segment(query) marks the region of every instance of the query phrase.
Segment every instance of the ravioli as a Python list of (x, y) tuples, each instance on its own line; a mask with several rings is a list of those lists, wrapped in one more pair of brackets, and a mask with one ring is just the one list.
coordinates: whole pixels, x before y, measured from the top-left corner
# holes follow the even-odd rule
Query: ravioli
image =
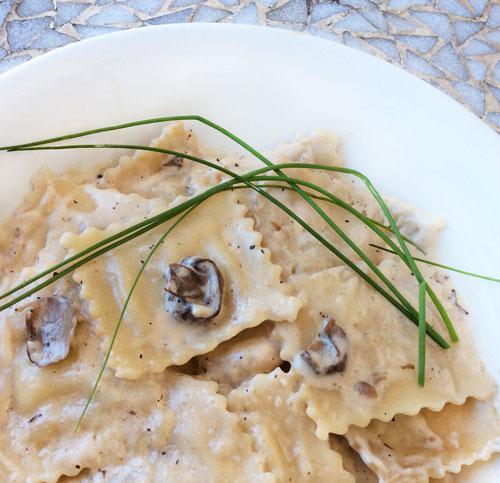
[[(104, 171), (102, 177), (98, 182), (98, 186), (102, 188), (112, 188), (124, 193), (137, 193), (147, 198), (160, 197), (169, 203), (179, 196), (183, 197), (193, 195), (205, 188), (218, 182), (220, 178), (216, 171), (208, 167), (187, 159), (159, 153), (144, 151), (137, 151), (131, 156), (122, 156), (116, 166), (111, 167)], [(196, 137), (191, 130), (186, 130), (182, 121), (166, 125), (159, 137), (152, 141), (151, 146), (157, 148), (166, 149), (203, 158), (216, 163), (216, 156), (205, 148), (199, 146)]]
[(446, 472), (458, 473), (463, 465), (470, 465), (476, 461), (489, 459), (492, 453), (500, 451), (500, 420), (494, 406), (470, 398), (465, 404), (457, 406), (448, 403), (439, 413), (424, 409), (416, 416), (396, 415), (393, 421), (385, 422), (373, 420), (367, 428), (351, 427), (346, 435), (349, 442), (382, 481), (391, 482), (426, 482), (431, 478), (443, 478)]
[(163, 448), (124, 461), (122, 465), (102, 467), (99, 471), (87, 472), (70, 481), (93, 482), (105, 481), (142, 483), (147, 482), (181, 481), (188, 483), (240, 483), (247, 482), (270, 483), (278, 480), (270, 473), (265, 471), (262, 457), (252, 450), (252, 439), (239, 428), (237, 416), (226, 410), (226, 399), (217, 393), (217, 385), (212, 382), (201, 381), (167, 370), (168, 405), (175, 415), (175, 425), (169, 438)]
[[(275, 205), (257, 193), (248, 191), (239, 195), (249, 209), (249, 215), (256, 220), (256, 229), (262, 233), (264, 245), (270, 248), (275, 262), (283, 267), (285, 278), (296, 273), (313, 273), (326, 268), (342, 265), (342, 261), (301, 226)], [(330, 171), (293, 168), (283, 169), (285, 174), (320, 186), (363, 213), (383, 221), (380, 210), (366, 192), (359, 189), (353, 179)], [(311, 163), (338, 166), (342, 165), (337, 153), (338, 140), (334, 136), (320, 132), (312, 136), (277, 148), (269, 156), (276, 163)], [(358, 257), (347, 245), (301, 196), (290, 190), (272, 189), (271, 193), (341, 251), (354, 261), (359, 261)], [(328, 214), (339, 227), (365, 251), (372, 252), (371, 256), (376, 261), (380, 259), (379, 255), (369, 248), (369, 244), (380, 242), (377, 236), (356, 218), (345, 210), (329, 202), (313, 200)], [(305, 191), (317, 195), (322, 195), (307, 187), (302, 187)]]
[(222, 343), (211, 352), (195, 357), (182, 368), (187, 373), (195, 375), (199, 379), (214, 381), (219, 385), (218, 392), (225, 395), (256, 374), (269, 373), (282, 363), (279, 354), (279, 345), (269, 337), (273, 326), (272, 322), (266, 322), (254, 328), (247, 329), (231, 339)]
[(355, 483), (377, 483), (379, 480), (375, 473), (365, 464), (358, 454), (349, 444), (344, 436), (330, 434), (329, 439), (330, 447), (335, 451), (341, 455), (344, 469), (345, 469), (354, 476)]
[[(305, 303), (294, 324), (281, 323), (276, 326), (274, 333), (282, 342), (281, 358), (291, 362), (292, 369), (301, 375), (303, 382), (300, 393), (307, 406), (307, 413), (317, 424), (316, 434), (322, 439), (327, 439), (328, 433), (345, 434), (349, 425), (365, 426), (374, 418), (387, 422), (396, 414), (415, 414), (425, 407), (439, 411), (446, 402), (462, 404), (469, 395), (483, 400), (492, 393), (493, 383), (478, 357), (471, 337), (458, 310), (448, 302), (446, 306), (456, 326), (461, 341), (448, 350), (443, 350), (432, 341), (427, 341), (427, 366), (425, 387), (419, 387), (416, 382), (418, 329), (361, 279), (345, 267), (338, 267), (309, 275), (298, 275), (291, 278), (290, 284)], [(328, 359), (328, 353), (317, 352), (316, 360), (309, 360), (315, 344), (323, 344), (325, 325), (329, 321), (338, 331), (339, 340), (334, 341), (343, 358), (343, 365), (339, 363), (328, 375)], [(394, 257), (383, 260), (380, 267), (415, 304), (415, 284), (400, 261)], [(436, 314), (430, 309), (427, 317), (441, 333), (446, 333)], [(434, 282), (435, 289), (444, 301), (449, 287)], [(427, 279), (432, 281), (435, 269), (423, 269)]]
[(17, 273), (20, 267), (26, 267), (34, 264), (39, 253), (51, 239), (51, 231), (70, 226), (74, 228), (73, 216), (79, 216), (84, 212), (89, 212), (96, 207), (83, 195), (80, 184), (71, 175), (67, 174), (56, 176), (45, 168), (32, 179), (32, 190), (25, 198), (23, 203), (6, 221), (0, 234), (0, 270), (2, 287), (6, 286)]
[(267, 469), (277, 476), (277, 481), (339, 482), (354, 482), (352, 475), (343, 469), (340, 455), (331, 449), (328, 442), (319, 440), (314, 433), (314, 424), (305, 415), (305, 405), (298, 396), (299, 380), (292, 374), (285, 374), (279, 368), (269, 374), (256, 376), (240, 388), (234, 390), (228, 395), (229, 409), (237, 413), (243, 427), (252, 433), (255, 439), (257, 450), (263, 455)]
[(79, 184), (77, 175), (54, 175), (49, 172), (44, 172), (37, 176), (37, 181), (34, 192), (25, 202), (22, 208), (13, 214), (8, 221), (0, 239), (0, 264), (2, 276), (0, 282), (2, 291), (12, 287), (13, 283), (26, 280), (65, 258), (67, 252), (60, 243), (60, 238), (64, 232), (78, 233), (89, 227), (105, 229), (110, 223), (126, 223), (133, 217), (142, 217), (165, 206), (160, 199), (147, 200), (136, 194), (124, 195), (113, 189), (106, 190), (97, 188), (91, 183)]
[[(428, 338), (426, 385), (421, 389), (416, 382), (418, 329), (300, 226), (259, 194), (246, 188), (218, 194), (195, 209), (166, 239), (145, 269), (125, 315), (103, 379), (78, 432), (73, 432), (110, 342), (129, 289), (154, 244), (173, 220), (85, 265), (0, 316), (0, 481), (13, 482), (165, 482), (316, 482), (435, 481), (500, 450), (500, 425), (495, 409), (486, 401), (495, 387), (479, 359), (466, 325), (467, 313), (457, 302), (457, 295), (442, 271), (422, 266), (424, 275), (444, 302), (459, 333), (460, 342), (446, 352)], [(121, 230), (160, 213), (229, 178), (218, 170), (175, 156), (139, 151), (120, 158), (114, 166), (56, 175), (47, 170), (36, 176), (32, 191), (0, 232), (0, 291), (4, 291), (73, 254)], [(416, 306), (418, 289), (413, 276), (398, 258), (369, 246), (381, 240), (353, 216), (326, 201), (314, 199)], [(202, 145), (183, 123), (170, 123), (150, 145), (205, 158), (239, 174), (262, 167), (263, 163), (249, 154), (220, 157)], [(387, 222), (371, 195), (353, 177), (328, 171), (286, 168), (286, 174), (321, 186), (379, 223)], [(341, 167), (336, 136), (321, 132), (280, 146), (266, 155), (275, 163), (314, 163)], [(430, 252), (443, 225), (440, 219), (384, 196), (403, 234)], [(285, 188), (266, 188), (364, 270), (368, 268), (299, 195)], [(67, 308), (60, 320), (47, 316), (36, 320), (35, 302), (37, 307)], [(427, 318), (443, 335), (447, 332), (429, 301)], [(46, 320), (54, 329), (37, 337)], [(65, 338), (58, 345), (45, 346), (60, 334)], [(36, 297), (50, 297), (52, 302), (38, 303)]]
[(110, 370), (105, 371), (100, 390), (96, 393), (88, 414), (83, 420), (78, 433), (75, 428), (102, 361), (97, 339), (92, 333), (88, 321), (82, 320), (78, 323), (68, 358), (63, 361), (41, 368), (35, 365), (28, 359), (24, 333), (24, 318), (20, 313), (9, 317), (3, 316), (0, 325), (2, 345), (2, 367), (8, 364), (10, 368), (9, 372), (2, 371), (0, 403), (2, 410), (0, 418), (0, 464), (5, 466), (9, 476), (1, 481), (12, 482), (56, 482), (61, 475), (76, 475), (85, 467), (97, 468), (105, 464), (121, 464), (125, 459), (153, 448), (163, 447), (173, 428), (175, 416), (167, 406), (167, 386), (164, 374), (144, 377), (140, 383), (115, 378)]
[[(247, 328), (256, 326), (267, 320), (294, 320), (300, 304), (298, 299), (287, 294), (287, 286), (280, 282), (280, 267), (271, 264), (269, 250), (261, 248), (259, 234), (252, 229), (253, 222), (244, 216), (244, 207), (238, 204), (233, 193), (223, 193), (212, 198), (197, 209), (173, 231), (151, 260), (139, 282), (126, 312), (109, 364), (119, 377), (135, 379), (148, 372), (159, 372), (171, 365), (184, 364), (194, 356), (208, 352), (221, 343)], [(76, 270), (73, 277), (82, 287), (81, 295), (89, 304), (90, 315), (95, 324), (95, 331), (102, 339), (102, 349), (106, 351), (128, 291), (139, 268), (155, 242), (169, 224), (151, 232)], [(177, 321), (166, 309), (165, 275), (168, 265), (192, 256), (213, 260), (221, 272), (224, 282), (222, 309), (216, 317), (206, 322)], [(77, 252), (118, 231), (121, 227), (114, 225), (105, 230), (90, 229), (79, 235), (68, 234), (63, 240), (63, 245), (73, 252)]]

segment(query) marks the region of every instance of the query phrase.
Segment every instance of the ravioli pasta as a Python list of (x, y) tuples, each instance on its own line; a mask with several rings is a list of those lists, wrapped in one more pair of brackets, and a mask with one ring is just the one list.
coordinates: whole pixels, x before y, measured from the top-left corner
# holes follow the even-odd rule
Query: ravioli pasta
[[(160, 197), (169, 203), (178, 197), (191, 196), (210, 185), (217, 183), (220, 177), (217, 172), (188, 159), (146, 151), (138, 151), (132, 156), (124, 156), (120, 158), (117, 166), (113, 166), (104, 171), (98, 183), (100, 188), (112, 188), (124, 193), (137, 193), (147, 198), (153, 198)], [(191, 130), (185, 129), (183, 123), (174, 123), (164, 128), (161, 134), (150, 145), (155, 148), (167, 149), (189, 155), (196, 156), (215, 162), (217, 158), (207, 149), (199, 146), (196, 137)]]
[(163, 447), (128, 460), (119, 466), (104, 467), (75, 480), (94, 482), (104, 481), (141, 483), (148, 481), (160, 483), (166, 481), (180, 481), (188, 483), (197, 483), (201, 481), (209, 483), (239, 483), (248, 482), (269, 483), (278, 481), (273, 474), (265, 471), (263, 458), (252, 450), (252, 438), (240, 430), (236, 415), (227, 410), (225, 398), (216, 392), (217, 386), (214, 382), (198, 381), (187, 375), (181, 375), (167, 370), (168, 406), (174, 414), (175, 421), (173, 429)]
[(363, 459), (382, 480), (388, 482), (425, 482), (432, 478), (443, 478), (446, 472), (458, 473), (463, 465), (468, 465), (476, 461), (489, 459), (492, 453), (500, 450), (500, 423), (495, 409), (492, 405), (469, 399), (465, 404), (457, 406), (448, 404), (439, 412), (425, 410), (413, 417), (398, 415), (391, 422), (372, 421), (368, 427), (362, 428), (351, 427), (346, 436), (353, 448), (358, 451)]
[[(427, 375), (425, 387), (415, 385), (417, 361), (417, 328), (407, 320), (347, 268), (337, 267), (309, 275), (296, 275), (289, 280), (304, 303), (295, 324), (277, 324), (274, 335), (284, 342), (281, 354), (282, 359), (290, 361), (293, 369), (301, 375), (303, 382), (300, 393), (307, 406), (307, 413), (317, 424), (316, 436), (325, 440), (329, 433), (345, 434), (349, 425), (366, 426), (372, 418), (388, 421), (396, 414), (416, 414), (424, 406), (438, 411), (447, 402), (462, 404), (468, 396), (484, 399), (491, 395), (493, 386), (478, 357), (470, 336), (457, 308), (448, 303), (447, 307), (455, 323), (461, 342), (445, 351), (432, 342), (427, 342)], [(331, 320), (344, 334), (340, 343), (345, 345), (345, 366), (330, 375), (317, 374), (304, 355), (306, 350), (317, 340), (327, 320)], [(411, 298), (412, 278), (405, 275), (407, 269), (394, 258), (383, 260), (379, 267)], [(430, 319), (443, 334), (443, 329), (436, 314)], [(432, 270), (426, 270), (427, 279), (432, 279)]]
[[(233, 193), (218, 194), (202, 205), (174, 230), (152, 259), (139, 282), (126, 312), (109, 364), (116, 372), (118, 377), (137, 378), (148, 372), (159, 372), (171, 365), (183, 364), (196, 355), (210, 351), (220, 343), (234, 336), (246, 328), (256, 326), (266, 320), (294, 320), (299, 306), (299, 300), (286, 294), (286, 286), (280, 283), (280, 268), (271, 263), (269, 250), (261, 248), (259, 234), (252, 229), (252, 220), (243, 217), (244, 207), (237, 204)], [(81, 284), (81, 295), (89, 304), (90, 315), (96, 324), (96, 333), (103, 338), (103, 351), (107, 348), (129, 289), (138, 270), (151, 248), (168, 224), (74, 271), (74, 280)], [(221, 272), (225, 284), (221, 313), (207, 323), (178, 322), (165, 309), (165, 273), (169, 264), (176, 263), (193, 254), (214, 261)], [(112, 226), (106, 230), (90, 229), (79, 235), (66, 235), (62, 244), (75, 253), (118, 231), (122, 227)]]
[[(312, 273), (323, 269), (343, 264), (334, 254), (316, 240), (301, 226), (275, 205), (258, 194), (250, 191), (239, 195), (249, 209), (249, 213), (256, 221), (256, 228), (262, 233), (264, 245), (270, 248), (275, 262), (283, 266), (285, 278), (295, 273)], [(369, 201), (365, 192), (357, 188), (352, 179), (334, 172), (294, 168), (290, 168), (283, 170), (287, 175), (310, 182), (330, 191), (336, 196), (365, 214), (382, 220), (378, 207)], [(311, 163), (337, 166), (341, 165), (337, 152), (338, 141), (336, 137), (320, 132), (312, 136), (280, 147), (269, 156), (277, 163)], [(360, 260), (347, 246), (346, 242), (333, 232), (331, 227), (297, 194), (288, 190), (274, 189), (271, 193), (350, 258), (356, 261)], [(356, 218), (343, 209), (324, 201), (315, 200), (318, 204), (334, 221), (349, 236), (365, 251), (370, 251), (369, 243), (376, 243), (378, 238), (363, 224), (358, 222)], [(377, 261), (379, 257), (376, 252), (371, 255)], [(305, 186), (306, 191), (313, 192)]]
[[(74, 430), (109, 346), (128, 291), (140, 267), (171, 221), (81, 267), (0, 315), (0, 480), (7, 483), (64, 482), (160, 483), (167, 482), (353, 482), (357, 483), (451, 481), (451, 475), (500, 451), (500, 420), (493, 406), (494, 384), (480, 361), (467, 325), (467, 317), (447, 276), (437, 269), (422, 266), (423, 273), (447, 308), (461, 340), (446, 352), (428, 338), (425, 388), (416, 385), (417, 328), (281, 210), (249, 189), (218, 194), (194, 209), (170, 234), (147, 265), (128, 306), (103, 378), (78, 431)], [(73, 254), (123, 229), (165, 211), (229, 177), (219, 171), (176, 156), (140, 151), (99, 168), (56, 175), (45, 169), (34, 180), (33, 189), (0, 231), (0, 292), (6, 290)], [(369, 246), (382, 241), (348, 212), (322, 200), (315, 200), (416, 307), (416, 280), (398, 258)], [(180, 123), (171, 123), (150, 145), (205, 158), (240, 174), (263, 166), (250, 155), (219, 155), (202, 144), (192, 130)], [(367, 216), (386, 224), (380, 209), (365, 188), (344, 174), (288, 167), (286, 174), (321, 186)], [(341, 166), (336, 136), (320, 132), (282, 145), (265, 155), (275, 163), (311, 163)], [(431, 254), (443, 221), (395, 199), (385, 197), (402, 233)], [(299, 196), (289, 190), (266, 188), (367, 272), (367, 267)], [(428, 303), (427, 319), (443, 334), (447, 333), (435, 309)]]
[(168, 409), (166, 399), (167, 386), (164, 375), (147, 376), (140, 384), (117, 378), (108, 369), (103, 380), (104, 390), (97, 393), (92, 406), (92, 415), (84, 420), (79, 431), (74, 431), (87, 396), (92, 386), (102, 359), (95, 336), (91, 333), (89, 324), (83, 321), (78, 324), (71, 351), (67, 359), (42, 369), (31, 363), (26, 354), (21, 316), (14, 316), (2, 321), (1, 334), (9, 360), (11, 370), (4, 378), (0, 397), (2, 406), (8, 408), (2, 412), (0, 439), (0, 462), (6, 467), (9, 477), (2, 481), (25, 482), (56, 482), (61, 475), (77, 475), (83, 467), (98, 468), (106, 464), (120, 464), (127, 458), (163, 444), (172, 430), (174, 422), (173, 413)]
[(37, 176), (35, 189), (21, 209), (9, 220), (0, 240), (0, 258), (2, 270), (0, 285), (4, 291), (16, 281), (22, 281), (49, 267), (65, 257), (67, 253), (65, 249), (60, 243), (60, 238), (64, 232), (78, 233), (86, 228), (93, 227), (103, 229), (111, 223), (127, 223), (131, 217), (144, 216), (164, 205), (159, 199), (145, 200), (137, 194), (124, 195), (113, 189), (99, 189), (91, 183), (78, 184), (78, 178), (68, 175), (55, 176), (49, 172), (44, 172)]
[(237, 413), (243, 426), (253, 434), (259, 452), (263, 455), (267, 469), (276, 475), (278, 481), (343, 482), (354, 482), (353, 476), (343, 469), (340, 455), (331, 449), (328, 442), (319, 440), (314, 433), (314, 425), (305, 415), (305, 404), (301, 401), (296, 392), (299, 386), (298, 381), (292, 374), (285, 374), (279, 368), (267, 375), (258, 375), (240, 388), (233, 391), (228, 395), (229, 408)]

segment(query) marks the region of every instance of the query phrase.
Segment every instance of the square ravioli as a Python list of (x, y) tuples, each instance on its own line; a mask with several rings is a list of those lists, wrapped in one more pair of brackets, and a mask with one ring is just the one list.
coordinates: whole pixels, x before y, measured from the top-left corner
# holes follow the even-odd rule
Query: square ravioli
[(182, 371), (196, 376), (196, 378), (215, 382), (219, 385), (218, 392), (226, 396), (231, 390), (241, 386), (243, 382), (258, 374), (268, 373), (280, 366), (283, 362), (279, 355), (279, 344), (271, 339), (270, 335), (274, 324), (268, 321), (254, 328), (247, 329), (231, 339), (219, 345), (212, 351), (194, 358), (181, 368)]
[[(446, 299), (447, 286), (435, 282), (434, 287), (445, 302), (461, 341), (445, 351), (427, 337), (427, 358), (425, 387), (418, 386), (416, 377), (418, 328), (366, 283), (345, 267), (337, 267), (309, 275), (295, 275), (290, 280), (290, 284), (304, 303), (294, 324), (277, 324), (273, 335), (282, 341), (281, 358), (290, 362), (294, 371), (302, 377), (301, 396), (307, 403), (307, 413), (317, 423), (317, 436), (325, 440), (329, 433), (344, 434), (350, 425), (365, 426), (374, 418), (387, 422), (397, 413), (415, 414), (425, 407), (438, 410), (447, 402), (461, 404), (470, 396), (485, 400), (493, 391), (493, 382), (481, 363), (460, 311)], [(416, 282), (400, 261), (394, 257), (381, 262), (380, 267), (415, 305)], [(429, 306), (428, 321), (444, 334), (444, 326)], [(434, 269), (423, 269), (427, 280), (438, 279)]]
[(477, 461), (487, 461), (494, 452), (500, 452), (500, 420), (494, 405), (472, 399), (468, 399), (463, 405), (447, 404), (439, 413), (424, 409), (416, 416), (396, 415), (392, 421), (386, 422), (374, 420), (365, 429), (351, 426), (346, 436), (351, 446), (356, 450), (367, 465), (377, 474), (381, 481), (389, 483), (402, 483), (427, 482), (431, 478), (443, 478), (447, 472), (458, 473), (464, 465), (470, 465)]
[(217, 393), (217, 384), (210, 382), (197, 380), (187, 375), (179, 374), (171, 370), (167, 370), (168, 406), (174, 415), (174, 424), (172, 432), (161, 448), (143, 452), (132, 458), (124, 460), (121, 465), (112, 465), (89, 469), (63, 482), (96, 483), (100, 482), (139, 483), (164, 483), (164, 481), (190, 483), (279, 483), (274, 474), (265, 470), (263, 457), (252, 449), (252, 437), (240, 428), (237, 416), (228, 410), (226, 398)]
[[(283, 267), (285, 279), (295, 273), (311, 273), (342, 264), (340, 259), (311, 235), (308, 231), (273, 203), (252, 190), (244, 190), (238, 195), (248, 208), (248, 215), (255, 219), (257, 230), (262, 233), (264, 245), (270, 248), (274, 261)], [(335, 172), (317, 169), (305, 169), (292, 167), (283, 169), (284, 174), (318, 186), (328, 191), (348, 205), (365, 215), (370, 216), (382, 223), (381, 211), (366, 189), (360, 188), (354, 177)], [(332, 167), (343, 165), (337, 154), (338, 140), (334, 135), (322, 132), (318, 132), (310, 136), (279, 146), (268, 155), (276, 163), (305, 163), (320, 164)], [(282, 188), (268, 188), (269, 192), (352, 260), (359, 261), (359, 257), (349, 247), (345, 240), (340, 237), (301, 196), (289, 189)], [(303, 190), (314, 196), (320, 196), (313, 201), (360, 247), (366, 252), (372, 251), (368, 244), (377, 242), (378, 238), (365, 224), (361, 223), (353, 214), (325, 199), (323, 195), (306, 186), (300, 186)], [(376, 262), (380, 259), (379, 255), (375, 252), (370, 254)]]
[(0, 290), (7, 290), (17, 283), (28, 279), (65, 258), (67, 251), (60, 243), (61, 236), (66, 232), (79, 233), (89, 227), (104, 229), (112, 223), (126, 223), (133, 217), (145, 216), (164, 207), (164, 202), (159, 199), (146, 199), (136, 194), (125, 195), (113, 189), (99, 189), (94, 184), (86, 182), (80, 183), (79, 174), (69, 174), (55, 175), (44, 169), (35, 177), (33, 191), (24, 201), (23, 205), (8, 218), (0, 235)]
[[(294, 320), (301, 302), (287, 293), (288, 288), (280, 279), (280, 267), (271, 263), (269, 250), (260, 247), (261, 236), (253, 230), (253, 221), (244, 217), (245, 208), (236, 201), (234, 193), (221, 193), (202, 204), (176, 227), (154, 255), (139, 281), (126, 312), (109, 363), (119, 377), (134, 379), (148, 372), (159, 372), (171, 365), (184, 364), (194, 356), (208, 352), (221, 343), (247, 328), (256, 326), (267, 320)], [(154, 244), (172, 222), (169, 222), (81, 267), (74, 272), (73, 279), (81, 285), (81, 296), (87, 301), (96, 332), (102, 339), (102, 350), (107, 350), (124, 302), (138, 270)], [(78, 235), (66, 234), (61, 243), (72, 252), (77, 252), (119, 231), (121, 226), (112, 225), (106, 230), (89, 229)], [(193, 257), (210, 262), (213, 275), (205, 275), (185, 261)], [(203, 290), (213, 291), (211, 305), (202, 301), (206, 294)], [(218, 296), (219, 301), (218, 310), (214, 310), (213, 303)]]
[(243, 427), (253, 435), (258, 452), (262, 454), (267, 470), (273, 473), (279, 482), (290, 481), (308, 481), (318, 483), (343, 483), (354, 482), (353, 476), (343, 469), (340, 455), (332, 450), (328, 442), (319, 440), (315, 435), (313, 422), (306, 416), (306, 406), (297, 393), (301, 382), (291, 373), (285, 374), (279, 368), (268, 374), (260, 374), (228, 394), (228, 408), (237, 414)]
[(26, 348), (24, 314), (16, 313), (10, 316), (3, 314), (0, 320), (0, 465), (0, 476), (4, 465), (6, 476), (1, 481), (7, 483), (56, 483), (62, 475), (76, 475), (84, 468), (99, 468), (104, 465), (119, 464), (137, 454), (164, 446), (174, 426), (175, 418), (167, 403), (167, 382), (164, 374), (149, 375), (138, 382), (115, 378), (111, 370), (106, 370), (100, 388), (77, 432), (75, 429), (102, 362), (98, 341), (84, 317), (78, 321), (69, 352), (65, 359), (42, 368), (31, 361)]
[[(178, 197), (191, 196), (220, 181), (221, 175), (215, 170), (194, 161), (188, 159), (155, 152), (138, 150), (132, 156), (126, 155), (121, 157), (116, 165), (104, 170), (96, 185), (101, 188), (115, 189), (126, 194), (137, 193), (147, 198), (159, 197), (170, 203)], [(169, 123), (163, 128), (161, 134), (151, 142), (151, 147), (169, 150), (202, 158), (215, 163), (218, 157), (205, 147), (199, 145), (198, 141), (192, 130), (185, 128), (182, 122)]]

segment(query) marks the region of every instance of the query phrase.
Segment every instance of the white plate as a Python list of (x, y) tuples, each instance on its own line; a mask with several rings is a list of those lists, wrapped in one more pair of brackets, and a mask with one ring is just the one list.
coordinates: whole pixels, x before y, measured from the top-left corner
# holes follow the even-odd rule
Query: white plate
[[(454, 265), (498, 276), (500, 272), (500, 258), (497, 249), (500, 238), (500, 139), (493, 131), (454, 101), (432, 87), (403, 71), (367, 55), (335, 43), (281, 30), (227, 25), (198, 24), (155, 27), (128, 31), (96, 38), (68, 46), (30, 62), (0, 76), (0, 146), (93, 127), (160, 115), (200, 114), (212, 119), (245, 138), (259, 148), (267, 148), (298, 134), (321, 128), (337, 132), (343, 140), (343, 153), (347, 163), (367, 173), (382, 190), (445, 217), (447, 224), (441, 246), (442, 260)], [(470, 319), (483, 357), (489, 369), (500, 383), (500, 285), (454, 275), (455, 282), (471, 313)], [(41, 165), (61, 166), (117, 154), (85, 151), (77, 153), (0, 154), (0, 208), (2, 216), (19, 203), (32, 173)], [(158, 128), (151, 128), (105, 135), (109, 140), (146, 141)], [(488, 464), (474, 477), (467, 475), (467, 481), (495, 481), (494, 465)], [(230, 149), (211, 136), (211, 140), (225, 150)]]

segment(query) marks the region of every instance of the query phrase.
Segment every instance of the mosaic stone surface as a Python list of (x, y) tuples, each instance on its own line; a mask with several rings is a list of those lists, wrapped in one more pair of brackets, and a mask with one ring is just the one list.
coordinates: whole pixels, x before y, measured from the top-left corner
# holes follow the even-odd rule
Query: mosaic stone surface
[(302, 31), (363, 50), (408, 70), (457, 99), (500, 133), (500, 0), (69, 0), (0, 0), (0, 73), (48, 51), (85, 38), (125, 29), (151, 25), (186, 22), (222, 22), (263, 25)]

